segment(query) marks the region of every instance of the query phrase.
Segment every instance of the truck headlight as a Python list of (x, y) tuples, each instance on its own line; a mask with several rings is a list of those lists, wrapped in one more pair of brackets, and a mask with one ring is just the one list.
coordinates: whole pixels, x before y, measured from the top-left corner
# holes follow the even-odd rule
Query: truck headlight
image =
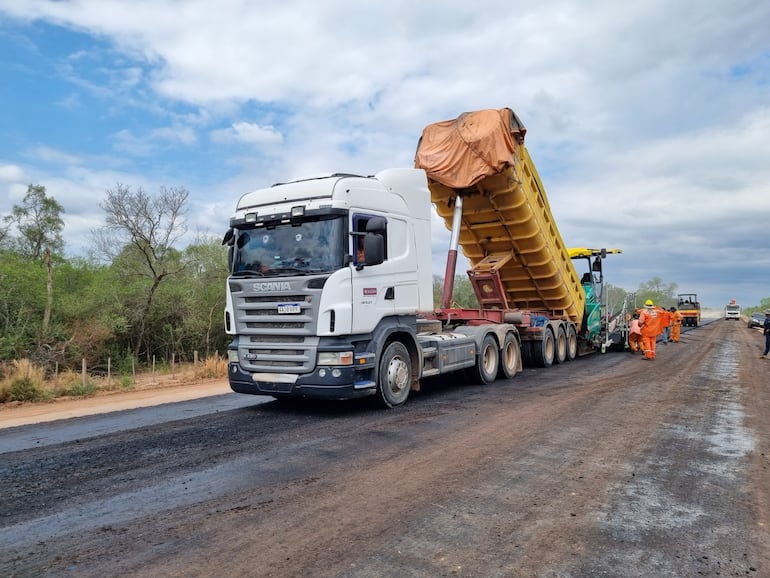
[(228, 362), (233, 363), (238, 363), (239, 359), (238, 356), (238, 352), (239, 351), (235, 350), (228, 349), (227, 353), (228, 357)]
[(342, 352), (319, 352), (317, 364), (327, 366), (352, 365), (353, 363), (354, 355), (352, 351), (346, 351)]

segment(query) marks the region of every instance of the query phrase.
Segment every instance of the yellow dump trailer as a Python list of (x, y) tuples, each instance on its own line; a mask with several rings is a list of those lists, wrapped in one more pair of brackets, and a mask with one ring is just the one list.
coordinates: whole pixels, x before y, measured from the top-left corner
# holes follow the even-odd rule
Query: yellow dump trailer
[(567, 317), (580, 325), (585, 307), (585, 297), (578, 275), (555, 223), (538, 175), (525, 147), (521, 144), (518, 148), (518, 161), (516, 166), (507, 166), (503, 172), (485, 177), (474, 185), (460, 190), (451, 188), (436, 181), (429, 181), (431, 196), (437, 211), (450, 228), (452, 223), (452, 209), (457, 195), (464, 196), (464, 207), (458, 243), (471, 265), (470, 276), (476, 279), (496, 271), (499, 276), (505, 298), (502, 308), (514, 308), (548, 312), (554, 315)]
[[(424, 129), (415, 157), (415, 166), (426, 171), (433, 204), (472, 266), (468, 273), (482, 309), (518, 310), (522, 313), (520, 328), (523, 343), (530, 342), (531, 357), (537, 365), (550, 355), (540, 350), (550, 342), (549, 328), (555, 341), (555, 361), (560, 361), (561, 339), (565, 340), (568, 358), (574, 357), (577, 337), (588, 335), (584, 320), (586, 308), (586, 283), (593, 284), (594, 275), (580, 277), (557, 227), (541, 180), (524, 143), (526, 129), (512, 110), (507, 108), (464, 113), (455, 119), (432, 124)], [(601, 272), (601, 262), (592, 270)], [(526, 362), (528, 356), (525, 347), (522, 354)]]

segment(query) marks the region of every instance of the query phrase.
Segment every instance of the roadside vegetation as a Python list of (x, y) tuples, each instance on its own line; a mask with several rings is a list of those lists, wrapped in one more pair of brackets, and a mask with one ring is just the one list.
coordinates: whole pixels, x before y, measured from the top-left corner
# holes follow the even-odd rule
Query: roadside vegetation
[(0, 221), (0, 402), (12, 399), (35, 400), (64, 395), (88, 395), (103, 389), (136, 387), (137, 375), (157, 374), (165, 368), (179, 368), (197, 363), (197, 369), (224, 364), (227, 342), (222, 326), (227, 271), (226, 253), (218, 238), (200, 237), (184, 248), (178, 247), (180, 238), (187, 232), (185, 220), (187, 193), (184, 189), (163, 189), (152, 195), (120, 185), (105, 194), (103, 223), (96, 223), (92, 232), (92, 251), (89, 257), (66, 257), (62, 237), (64, 208), (39, 185), (30, 185), (22, 202)]
[(19, 402), (42, 402), (62, 398), (83, 398), (118, 391), (129, 391), (193, 383), (208, 379), (221, 379), (227, 377), (227, 359), (216, 354), (199, 363), (186, 363), (172, 366), (164, 365), (135, 374), (105, 374), (76, 372), (69, 369), (54, 375), (47, 375), (44, 369), (25, 359), (3, 364), (0, 371), (0, 403)]

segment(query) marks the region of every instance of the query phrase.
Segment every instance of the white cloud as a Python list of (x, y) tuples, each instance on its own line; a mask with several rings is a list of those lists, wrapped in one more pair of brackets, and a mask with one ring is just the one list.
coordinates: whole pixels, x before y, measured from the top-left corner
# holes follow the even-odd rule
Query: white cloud
[(261, 126), (257, 124), (242, 122), (235, 122), (230, 128), (211, 131), (211, 138), (213, 142), (227, 143), (270, 144), (280, 144), (283, 139), (281, 133), (271, 126)]
[[(543, 179), (559, 227), (567, 244), (621, 246), (625, 252), (610, 263), (620, 285), (632, 288), (654, 276), (713, 284), (715, 301), (724, 290), (718, 274), (705, 265), (713, 257), (765, 261), (757, 240), (766, 238), (760, 226), (770, 218), (768, 150), (770, 146), (770, 110), (767, 104), (770, 4), (748, 0), (725, 3), (651, 1), (632, 5), (602, 0), (589, 4), (565, 0), (524, 3), (506, 1), (340, 2), (223, 0), (219, 2), (155, 0), (30, 0), (0, 3), (0, 14), (12, 19), (41, 19), (108, 42), (108, 50), (82, 42), (59, 62), (69, 90), (57, 102), (76, 110), (87, 106), (86, 96), (109, 101), (111, 117), (126, 108), (149, 116), (109, 129), (116, 150), (90, 155), (55, 144), (43, 144), (20, 171), (56, 182), (74, 204), (76, 191), (92, 202), (117, 181), (148, 184), (152, 191), (165, 178), (184, 183), (205, 210), (215, 211), (226, 227), (225, 195), (233, 202), (244, 192), (304, 174), (337, 171), (371, 174), (388, 166), (410, 166), (419, 134), (426, 124), (480, 108), (513, 107), (528, 127), (527, 144)], [(193, 173), (196, 155), (221, 155), (219, 172)], [(436, 255), (447, 252), (442, 231)], [(210, 217), (199, 223), (220, 230)], [(746, 284), (755, 301), (764, 296)], [(10, 166), (22, 166), (20, 159), (6, 158)], [(166, 163), (169, 150), (177, 157)], [(205, 203), (217, 197), (217, 207)]]
[(17, 165), (9, 164), (4, 165), (0, 163), (0, 180), (4, 181), (9, 182), (19, 181), (23, 179), (23, 172), (22, 168)]

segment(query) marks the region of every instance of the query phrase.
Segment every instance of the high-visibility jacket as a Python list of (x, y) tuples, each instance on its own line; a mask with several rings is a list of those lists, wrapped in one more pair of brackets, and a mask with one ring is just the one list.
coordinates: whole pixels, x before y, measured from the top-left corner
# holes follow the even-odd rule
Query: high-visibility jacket
[(646, 306), (640, 311), (639, 322), (641, 334), (646, 337), (654, 337), (658, 335), (662, 332), (662, 315), (653, 307)]

